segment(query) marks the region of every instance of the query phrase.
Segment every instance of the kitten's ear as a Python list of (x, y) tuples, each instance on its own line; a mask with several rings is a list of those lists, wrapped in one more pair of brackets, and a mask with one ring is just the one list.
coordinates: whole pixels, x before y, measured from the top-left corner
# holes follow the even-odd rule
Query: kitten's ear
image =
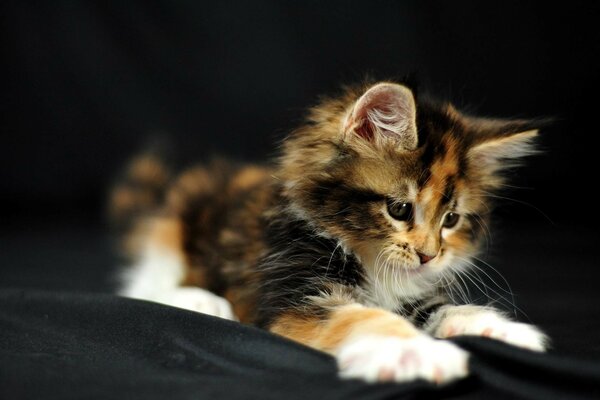
[(400, 147), (406, 150), (413, 150), (417, 147), (416, 112), (415, 101), (411, 90), (402, 85), (390, 83), (380, 83), (368, 89), (356, 102), (351, 112), (347, 117), (344, 123), (344, 134), (349, 135), (355, 135), (371, 142), (376, 142), (386, 139), (394, 140)]
[(515, 161), (525, 156), (536, 153), (534, 146), (534, 140), (538, 133), (540, 127), (548, 122), (516, 120), (510, 121), (479, 119), (472, 119), (471, 124), (474, 129), (472, 145), (468, 151), (468, 155), (471, 165), (483, 172), (491, 174), (515, 165)]

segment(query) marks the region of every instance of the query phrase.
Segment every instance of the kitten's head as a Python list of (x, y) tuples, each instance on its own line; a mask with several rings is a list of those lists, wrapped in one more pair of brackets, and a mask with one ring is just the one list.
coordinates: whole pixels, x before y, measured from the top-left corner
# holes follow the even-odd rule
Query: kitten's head
[(503, 184), (501, 172), (515, 160), (531, 152), (531, 141), (538, 134), (530, 122), (517, 120), (505, 121), (468, 117), (458, 112), (452, 105), (418, 102), (410, 89), (399, 84), (384, 82), (360, 89), (350, 89), (340, 98), (325, 100), (311, 111), (308, 124), (291, 135), (284, 144), (281, 175), (292, 210), (297, 216), (310, 222), (318, 233), (338, 240), (345, 251), (351, 252), (360, 259), (371, 282), (399, 295), (412, 296), (428, 289), (445, 273), (468, 263), (485, 234), (489, 196)]

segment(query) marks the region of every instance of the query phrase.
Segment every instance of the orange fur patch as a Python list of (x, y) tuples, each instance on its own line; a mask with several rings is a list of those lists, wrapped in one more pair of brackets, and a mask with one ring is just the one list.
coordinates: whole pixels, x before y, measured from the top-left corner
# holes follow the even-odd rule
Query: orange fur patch
[[(156, 218), (152, 223), (149, 234), (148, 240), (151, 245), (166, 248), (173, 252), (182, 253), (182, 259), (186, 259), (183, 248), (183, 231), (181, 221), (175, 218)], [(198, 266), (192, 267), (186, 264), (186, 273), (181, 284), (183, 286), (189, 286), (206, 287), (207, 282), (206, 273), (203, 269)]]
[(162, 185), (166, 183), (169, 177), (168, 173), (165, 169), (160, 160), (150, 155), (146, 155), (134, 160), (129, 169), (128, 174), (131, 178), (139, 182), (150, 183), (157, 185)]
[(209, 171), (202, 167), (196, 167), (186, 171), (179, 176), (176, 181), (169, 189), (167, 196), (167, 204), (170, 211), (180, 214), (189, 208), (190, 199), (198, 198), (203, 195), (210, 196), (214, 190), (214, 182), (210, 175)]
[(178, 219), (172, 218), (156, 218), (153, 222), (150, 232), (149, 239), (150, 242), (159, 246), (167, 248), (174, 251), (182, 251), (182, 245), (183, 235), (181, 223)]
[(269, 329), (273, 332), (322, 351), (334, 354), (341, 344), (353, 336), (360, 335), (372, 335), (393, 336), (405, 338), (416, 336), (418, 332), (415, 327), (402, 317), (381, 309), (369, 308), (358, 305), (347, 305), (339, 308), (331, 313), (327, 319), (323, 320), (313, 316), (300, 315), (296, 313), (285, 314), (276, 320)]
[(242, 169), (235, 175), (229, 184), (229, 190), (234, 193), (247, 190), (255, 186), (263, 181), (269, 177), (269, 172), (267, 169), (254, 166), (250, 166)]
[(230, 302), (233, 308), (234, 313), (241, 323), (252, 323), (255, 317), (255, 307), (256, 305), (254, 299), (246, 294), (236, 287), (232, 287), (225, 292), (224, 297), (226, 299)]

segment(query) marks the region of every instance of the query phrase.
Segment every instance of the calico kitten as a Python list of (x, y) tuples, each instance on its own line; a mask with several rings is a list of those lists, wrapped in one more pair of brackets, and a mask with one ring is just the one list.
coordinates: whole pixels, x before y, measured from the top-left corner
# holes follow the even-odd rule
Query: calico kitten
[(125, 233), (123, 244), (134, 265), (125, 272), (121, 295), (151, 300), (256, 325), (336, 356), (342, 376), (377, 381), (403, 381), (419, 378), (441, 383), (466, 376), (468, 354), (443, 338), (464, 334), (487, 336), (533, 350), (544, 351), (547, 338), (533, 326), (515, 322), (490, 307), (452, 304), (443, 284), (453, 274), (459, 274), (476, 254), (488, 216), (490, 195), (503, 185), (502, 171), (515, 160), (530, 153), (537, 131), (534, 123), (522, 120), (504, 121), (470, 117), (458, 112), (453, 106), (416, 99), (410, 88), (389, 81), (347, 91), (340, 97), (325, 100), (310, 111), (307, 122), (284, 141), (281, 156), (272, 167), (238, 166), (222, 162), (187, 170), (172, 180), (160, 160), (149, 154), (136, 159), (112, 196), (112, 217)]

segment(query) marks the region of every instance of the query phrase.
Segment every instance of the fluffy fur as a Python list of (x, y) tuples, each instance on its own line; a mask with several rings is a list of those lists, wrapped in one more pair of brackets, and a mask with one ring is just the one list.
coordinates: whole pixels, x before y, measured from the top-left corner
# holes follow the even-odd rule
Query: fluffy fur
[[(112, 218), (123, 233), (123, 248), (134, 265), (125, 272), (121, 293), (251, 323), (337, 356), (342, 376), (376, 380), (407, 380), (419, 377), (442, 383), (466, 375), (467, 354), (449, 342), (432, 340), (464, 333), (488, 336), (535, 350), (544, 350), (546, 337), (533, 327), (514, 322), (490, 308), (452, 304), (444, 286), (452, 276), (467, 267), (478, 250), (489, 213), (489, 196), (503, 185), (502, 170), (532, 150), (531, 143), (537, 133), (535, 122), (518, 120), (504, 121), (468, 117), (449, 104), (421, 100), (406, 86), (390, 82), (381, 83), (348, 89), (341, 96), (324, 100), (310, 111), (306, 123), (284, 140), (281, 155), (270, 167), (233, 165), (221, 162), (188, 170), (172, 179), (159, 159), (149, 153), (133, 161), (123, 180), (112, 193)], [(233, 313), (223, 303), (225, 298), (232, 305)]]

